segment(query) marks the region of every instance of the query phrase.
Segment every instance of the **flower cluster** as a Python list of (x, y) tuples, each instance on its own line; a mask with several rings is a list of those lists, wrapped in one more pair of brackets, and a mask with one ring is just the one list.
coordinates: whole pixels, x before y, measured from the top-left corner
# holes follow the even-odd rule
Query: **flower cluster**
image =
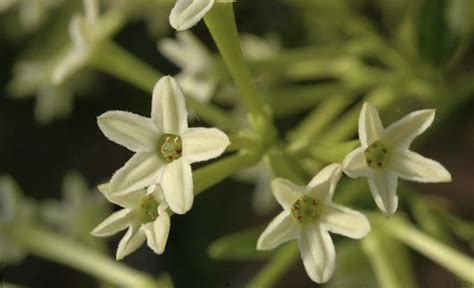
[(368, 103), (364, 103), (359, 119), (359, 137), (361, 146), (347, 155), (342, 164), (331, 164), (321, 170), (306, 187), (300, 187), (287, 180), (278, 178), (272, 181), (273, 195), (284, 210), (268, 226), (258, 240), (257, 249), (262, 250), (272, 249), (287, 241), (298, 239), (299, 248), (306, 272), (314, 282), (323, 283), (329, 280), (335, 270), (335, 249), (328, 232), (339, 234), (355, 239), (360, 239), (370, 232), (370, 224), (364, 215), (348, 208), (332, 203), (332, 197), (343, 170), (350, 178), (365, 177), (369, 178), (369, 186), (376, 204), (386, 216), (392, 216), (397, 208), (398, 199), (396, 194), (397, 178), (420, 182), (450, 182), (451, 177), (448, 171), (438, 162), (426, 158), (408, 149), (414, 138), (426, 130), (434, 120), (434, 110), (424, 110), (413, 112), (384, 129), (376, 109)]
[(109, 111), (98, 117), (98, 125), (106, 137), (134, 152), (134, 156), (119, 170), (115, 172), (106, 188), (102, 187), (101, 191), (111, 202), (126, 208), (113, 214), (98, 226), (92, 233), (97, 236), (108, 236), (129, 227), (128, 231), (120, 243), (116, 258), (119, 260), (139, 247), (146, 237), (148, 246), (158, 254), (163, 252), (169, 230), (169, 221), (168, 206), (173, 213), (184, 214), (191, 209), (194, 200), (191, 164), (197, 162), (219, 157), (230, 143), (226, 134), (215, 128), (188, 128), (185, 100), (180, 88), (172, 76), (164, 76), (157, 82), (153, 91), (151, 117), (147, 118), (129, 112), (117, 111)]

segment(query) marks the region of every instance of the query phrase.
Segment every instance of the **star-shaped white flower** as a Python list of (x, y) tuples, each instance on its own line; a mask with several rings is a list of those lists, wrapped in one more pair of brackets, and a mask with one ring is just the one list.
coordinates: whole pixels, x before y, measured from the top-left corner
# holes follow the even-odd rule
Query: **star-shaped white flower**
[(169, 18), (170, 24), (173, 28), (179, 31), (188, 29), (197, 24), (206, 14), (210, 10), (216, 1), (217, 2), (226, 3), (235, 2), (235, 0), (177, 0), (175, 5), (171, 11)]
[(397, 208), (398, 202), (396, 191), (398, 178), (419, 182), (451, 182), (451, 175), (440, 163), (424, 157), (419, 154), (409, 150), (412, 141), (429, 127), (435, 118), (435, 110), (431, 109), (415, 111), (411, 113), (384, 129), (377, 110), (367, 102), (363, 105), (359, 120), (358, 128), (361, 146), (347, 155), (343, 163), (343, 170), (350, 178), (364, 177), (368, 178), (370, 189), (377, 205), (385, 215), (390, 216), (394, 214)]
[(289, 240), (298, 239), (299, 248), (306, 272), (313, 281), (320, 283), (328, 281), (334, 272), (335, 266), (335, 249), (331, 238), (328, 232), (340, 234), (355, 239), (359, 239), (365, 236), (370, 230), (370, 224), (364, 215), (351, 209), (332, 203), (332, 197), (336, 186), (341, 176), (341, 164), (331, 164), (322, 169), (310, 182), (306, 187), (300, 187), (285, 179), (278, 178), (272, 181), (273, 194), (284, 210), (267, 227), (258, 240), (257, 245), (257, 250), (265, 250), (272, 249)]
[(98, 5), (97, 0), (83, 0), (85, 15), (75, 15), (71, 20), (69, 24), (69, 33), (73, 45), (71, 50), (66, 53), (61, 61), (58, 62), (53, 71), (52, 76), (52, 82), (55, 84), (59, 84), (86, 65), (92, 56), (95, 48), (98, 41), (105, 36), (100, 33), (98, 25)]
[(150, 186), (148, 194), (146, 189), (141, 189), (125, 194), (119, 195), (111, 194), (107, 183), (98, 187), (104, 196), (111, 202), (124, 208), (112, 214), (97, 226), (91, 233), (93, 235), (97, 237), (107, 237), (128, 228), (126, 233), (119, 243), (115, 259), (120, 260), (130, 254), (140, 247), (146, 240), (148, 247), (158, 254), (162, 254), (165, 248), (170, 228), (170, 217), (167, 211), (168, 206), (163, 196), (162, 190), (160, 186), (154, 185)]
[(110, 182), (111, 193), (126, 193), (158, 183), (163, 187), (165, 198), (170, 207), (175, 213), (184, 214), (190, 209), (193, 203), (193, 187), (191, 167), (191, 163), (208, 160), (220, 156), (230, 143), (226, 134), (215, 128), (188, 128), (187, 119), (187, 112), (184, 97), (176, 81), (171, 76), (165, 76), (158, 81), (153, 92), (151, 118), (146, 118), (129, 112), (117, 111), (107, 112), (98, 117), (98, 125), (106, 137), (136, 153), (126, 164), (113, 175)]
[(159, 41), (158, 46), (160, 53), (170, 60), (180, 68), (181, 72), (175, 76), (180, 86), (186, 94), (197, 99), (199, 102), (208, 102), (211, 98), (215, 91), (218, 83), (216, 77), (213, 77), (214, 60), (212, 55), (204, 45), (194, 34), (188, 31), (184, 31), (176, 33), (176, 39), (166, 38)]

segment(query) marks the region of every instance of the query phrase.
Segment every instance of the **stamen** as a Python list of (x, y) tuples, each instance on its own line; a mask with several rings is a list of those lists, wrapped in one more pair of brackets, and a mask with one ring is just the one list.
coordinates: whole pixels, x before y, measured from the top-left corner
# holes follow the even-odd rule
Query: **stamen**
[(388, 150), (383, 142), (379, 141), (375, 141), (364, 151), (366, 159), (366, 162), (369, 167), (374, 169), (378, 169), (382, 168), (387, 165), (388, 157)]
[(176, 135), (170, 134), (165, 134), (159, 139), (157, 147), (157, 152), (160, 158), (166, 162), (169, 163), (180, 158), (182, 155), (182, 141), (180, 137)]
[(307, 195), (303, 195), (292, 205), (291, 209), (291, 213), (294, 219), (300, 224), (304, 225), (314, 223), (320, 216), (322, 214), (323, 208), (322, 202)]

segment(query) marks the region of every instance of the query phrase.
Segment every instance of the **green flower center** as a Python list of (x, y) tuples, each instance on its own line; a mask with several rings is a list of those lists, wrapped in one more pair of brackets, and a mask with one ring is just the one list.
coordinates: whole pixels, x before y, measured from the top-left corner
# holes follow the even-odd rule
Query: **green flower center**
[(149, 195), (144, 197), (140, 200), (140, 204), (137, 210), (143, 224), (151, 222), (155, 220), (158, 216), (158, 208), (159, 204), (158, 202), (153, 195)]
[(168, 163), (178, 159), (182, 156), (182, 142), (181, 137), (176, 135), (170, 134), (165, 134), (161, 136), (158, 142), (157, 149), (158, 154), (161, 159)]
[(388, 155), (388, 150), (384, 143), (380, 141), (375, 141), (369, 146), (368, 147), (365, 151), (366, 162), (369, 167), (375, 169), (383, 168), (387, 165)]
[(292, 205), (291, 210), (291, 214), (295, 220), (299, 223), (303, 225), (314, 223), (322, 214), (324, 207), (323, 202), (306, 195), (303, 195)]

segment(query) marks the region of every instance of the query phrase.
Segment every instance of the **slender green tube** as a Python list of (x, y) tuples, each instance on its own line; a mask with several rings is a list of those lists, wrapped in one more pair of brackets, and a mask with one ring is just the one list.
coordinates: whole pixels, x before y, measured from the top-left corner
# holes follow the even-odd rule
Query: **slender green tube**
[(257, 276), (248, 283), (247, 287), (250, 288), (273, 287), (276, 281), (281, 277), (283, 273), (287, 272), (290, 266), (293, 265), (298, 258), (298, 245), (294, 241), (291, 243), (289, 243), (279, 249), (278, 251), (260, 272)]
[(254, 123), (262, 121), (269, 126), (269, 113), (265, 108), (263, 101), (260, 99), (246, 63), (243, 58), (240, 46), (240, 44), (232, 3), (215, 3), (212, 9), (208, 12), (204, 18), (206, 24), (233, 79), (240, 92), (242, 100), (251, 115), (251, 119), (254, 125), (262, 125)]
[(260, 155), (248, 153), (238, 153), (219, 160), (196, 170), (193, 173), (194, 195), (198, 195), (199, 194), (208, 188), (220, 182), (226, 178), (230, 176), (236, 172), (244, 168), (251, 166), (256, 163), (260, 159)]
[(54, 233), (37, 227), (26, 226), (24, 227), (16, 227), (10, 231), (12, 239), (19, 245), (21, 245), (33, 254), (45, 258), (86, 273), (121, 287), (140, 287), (147, 288), (156, 287), (153, 278), (145, 273), (139, 272), (125, 265), (119, 263), (61, 236)]
[(433, 238), (417, 229), (404, 219), (398, 217), (394, 217), (390, 219), (385, 219), (378, 215), (372, 215), (370, 221), (389, 235), (405, 244), (453, 273), (462, 279), (474, 283), (474, 260), (468, 256), (466, 256), (452, 248)]

